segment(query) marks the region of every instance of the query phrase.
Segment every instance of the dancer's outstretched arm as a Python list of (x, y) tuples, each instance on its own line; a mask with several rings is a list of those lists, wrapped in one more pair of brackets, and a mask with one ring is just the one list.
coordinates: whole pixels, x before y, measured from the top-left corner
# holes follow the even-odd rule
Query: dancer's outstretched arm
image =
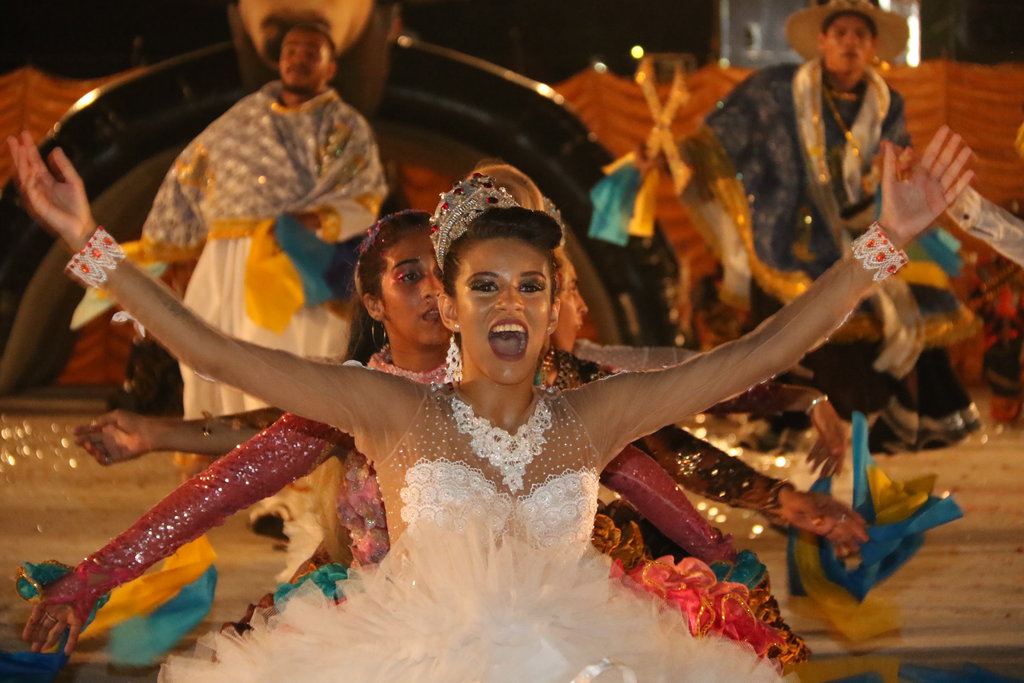
[[(795, 299), (749, 334), (672, 368), (648, 373), (621, 374), (580, 388), (571, 399), (610, 459), (625, 443), (707, 408), (797, 363), (803, 355), (834, 331), (872, 286), (874, 271), (869, 270), (857, 259), (845, 258), (830, 268), (802, 295)], [(897, 178), (896, 148), (887, 142), (884, 148), (882, 226), (889, 240), (900, 248), (926, 229), (966, 186), (973, 174), (962, 171), (971, 153), (958, 136), (945, 128), (939, 131), (905, 181)]]
[(73, 571), (45, 588), (42, 602), (36, 605), (23, 632), (23, 638), (31, 643), (34, 651), (52, 645), (66, 628), (70, 629), (66, 652), (74, 648), (81, 627), (97, 600), (112, 589), (139, 576), (155, 563), (169, 556), (184, 544), (222, 523), (232, 514), (276, 493), (289, 483), (309, 473), (323, 460), (351, 448), (351, 438), (326, 425), (286, 414), (271, 426), (174, 490), (124, 532), (81, 562)]
[[(306, 360), (284, 351), (271, 350), (224, 335), (194, 315), (168, 288), (148, 276), (124, 259), (106, 271), (105, 289), (176, 357), (198, 372), (226, 383), (282, 409), (333, 425), (349, 433), (358, 433), (372, 422), (376, 430), (399, 430), (418, 404), (423, 388), (400, 378), (356, 368)], [(8, 138), (22, 198), (32, 215), (67, 244), (73, 252), (81, 251), (96, 228), (81, 180), (67, 157), (58, 148), (50, 157), (50, 168), (43, 162), (30, 136), (24, 132), (20, 138)]]
[(104, 466), (128, 461), (152, 452), (165, 451), (176, 451), (214, 456), (222, 456), (240, 444), (250, 439), (281, 417), (282, 412), (273, 408), (263, 408), (242, 413), (192, 420), (170, 417), (154, 417), (118, 409), (100, 416), (89, 423), (75, 428), (75, 442)]

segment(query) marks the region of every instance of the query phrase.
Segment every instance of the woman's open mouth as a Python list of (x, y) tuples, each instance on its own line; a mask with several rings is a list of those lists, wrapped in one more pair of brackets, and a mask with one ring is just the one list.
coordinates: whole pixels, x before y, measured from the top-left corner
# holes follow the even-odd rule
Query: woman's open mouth
[(500, 359), (510, 361), (518, 361), (524, 357), (528, 341), (528, 333), (526, 327), (520, 322), (500, 322), (491, 328), (488, 334), (488, 341), (492, 350)]

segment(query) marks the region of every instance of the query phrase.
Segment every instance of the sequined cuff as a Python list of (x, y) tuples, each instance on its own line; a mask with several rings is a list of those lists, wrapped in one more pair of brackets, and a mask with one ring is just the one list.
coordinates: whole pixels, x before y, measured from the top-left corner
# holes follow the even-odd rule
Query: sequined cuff
[(853, 242), (851, 246), (854, 256), (861, 261), (864, 268), (870, 271), (874, 270), (873, 281), (882, 281), (893, 275), (908, 263), (909, 259), (904, 251), (893, 245), (884, 233), (880, 224), (876, 221), (869, 226), (866, 232)]
[(125, 259), (125, 252), (117, 242), (105, 231), (103, 227), (99, 226), (87, 242), (85, 247), (71, 258), (65, 268), (65, 272), (77, 279), (86, 286), (99, 288), (107, 281), (109, 273), (116, 269), (119, 261)]

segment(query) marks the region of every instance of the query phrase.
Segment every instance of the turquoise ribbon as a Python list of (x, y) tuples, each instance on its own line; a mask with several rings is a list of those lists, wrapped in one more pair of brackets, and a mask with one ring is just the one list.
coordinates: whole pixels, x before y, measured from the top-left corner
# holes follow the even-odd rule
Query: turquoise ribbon
[(217, 568), (211, 565), (198, 579), (180, 589), (177, 595), (149, 614), (134, 617), (119, 624), (111, 629), (107, 650), (113, 663), (122, 666), (149, 666), (173, 648), (190, 630), (201, 622), (211, 609), (218, 576)]
[(348, 578), (348, 569), (337, 563), (329, 563), (303, 576), (297, 582), (280, 584), (274, 595), (275, 605), (279, 608), (289, 599), (293, 592), (308, 581), (312, 581), (323, 593), (327, 597), (335, 601), (339, 600), (342, 595), (338, 590), (337, 583)]
[(975, 664), (967, 663), (961, 666), (958, 670), (952, 671), (905, 663), (900, 663), (899, 678), (908, 683), (1020, 683), (1024, 679), (1007, 677), (994, 673)]
[(932, 261), (941, 267), (944, 272), (950, 277), (956, 277), (960, 275), (963, 262), (959, 254), (961, 242), (942, 228), (935, 228), (918, 237), (915, 241), (925, 250)]
[(629, 226), (633, 213), (637, 195), (641, 184), (641, 176), (635, 165), (628, 162), (612, 173), (607, 175), (592, 188), (590, 193), (593, 209), (588, 233), (589, 237), (622, 246), (627, 245), (629, 238)]
[(335, 245), (319, 239), (316, 234), (289, 214), (282, 214), (274, 223), (274, 234), (278, 244), (294, 266), (301, 280), (306, 307), (313, 308), (333, 298), (333, 294), (324, 277), (330, 267)]
[(766, 568), (753, 551), (745, 550), (738, 553), (735, 563), (720, 561), (710, 565), (718, 580), (744, 584), (751, 589), (759, 585), (766, 573)]

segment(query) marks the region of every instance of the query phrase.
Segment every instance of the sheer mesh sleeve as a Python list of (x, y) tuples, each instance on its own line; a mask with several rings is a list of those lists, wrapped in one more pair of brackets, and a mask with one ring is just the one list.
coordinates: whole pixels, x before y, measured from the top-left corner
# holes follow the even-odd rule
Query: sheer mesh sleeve
[(968, 186), (949, 210), (950, 215), (962, 229), (987, 242), (999, 252), (1019, 265), (1024, 265), (1024, 220), (1004, 209), (985, 199), (972, 188)]
[(424, 389), (411, 381), (348, 363), (340, 365), (310, 361), (285, 351), (272, 350), (225, 335), (203, 321), (179, 301), (172, 292), (127, 261), (123, 261), (109, 274), (108, 287), (119, 303), (177, 358), (200, 374), (223, 382), (281, 409), (332, 425), (357, 437), (374, 432), (374, 440), (386, 446), (404, 427), (421, 402)]
[(707, 408), (797, 363), (804, 354), (826, 338), (845, 318), (871, 286), (871, 276), (856, 260), (845, 260), (836, 264), (814, 282), (806, 293), (791, 302), (749, 334), (675, 366), (655, 371), (620, 374), (602, 379), (566, 393), (588, 430), (596, 446), (608, 461), (631, 441)]
[(656, 347), (637, 347), (617, 345), (602, 345), (586, 340), (578, 340), (574, 349), (574, 356), (622, 371), (640, 371), (663, 368), (678, 364), (695, 355), (693, 351), (679, 347), (666, 346)]

